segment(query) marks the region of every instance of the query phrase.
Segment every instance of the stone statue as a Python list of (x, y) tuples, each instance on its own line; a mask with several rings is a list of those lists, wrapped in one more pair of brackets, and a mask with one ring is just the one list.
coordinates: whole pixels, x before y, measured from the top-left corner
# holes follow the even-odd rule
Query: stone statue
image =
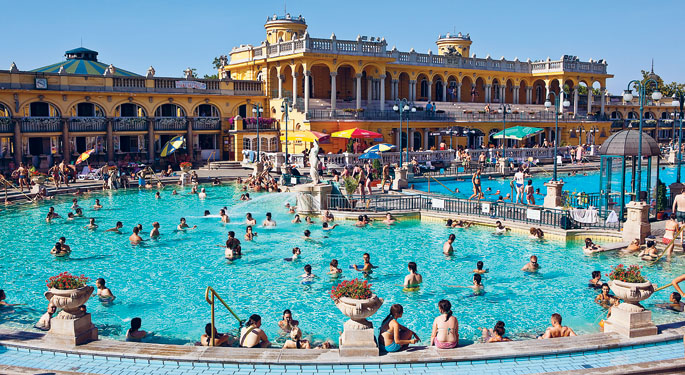
[(309, 154), (310, 168), (310, 175), (312, 180), (312, 184), (315, 185), (320, 182), (320, 177), (318, 171), (319, 160), (318, 155), (319, 149), (319, 145), (317, 141), (314, 141), (311, 149)]

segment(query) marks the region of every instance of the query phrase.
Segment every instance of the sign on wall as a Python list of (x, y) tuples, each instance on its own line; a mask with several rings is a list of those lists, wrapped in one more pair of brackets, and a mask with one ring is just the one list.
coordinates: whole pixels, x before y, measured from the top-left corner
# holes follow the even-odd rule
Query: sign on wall
[(537, 209), (532, 209), (528, 208), (526, 212), (527, 218), (530, 220), (540, 221), (541, 219), (541, 210)]
[(206, 83), (195, 81), (175, 81), (175, 87), (178, 88), (191, 88), (195, 89), (206, 90)]

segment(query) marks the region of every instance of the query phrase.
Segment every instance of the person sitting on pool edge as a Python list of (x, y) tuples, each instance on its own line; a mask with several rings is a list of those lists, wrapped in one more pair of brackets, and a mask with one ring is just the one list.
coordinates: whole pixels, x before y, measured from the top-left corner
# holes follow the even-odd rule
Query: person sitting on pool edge
[(282, 349), (311, 349), (311, 345), (309, 341), (301, 339), (302, 333), (299, 327), (295, 325), (290, 332), (290, 339), (285, 342)]
[(537, 256), (533, 255), (532, 255), (529, 262), (521, 269), (522, 271), (531, 272), (537, 272), (539, 268), (538, 260)]
[(299, 321), (293, 319), (291, 310), (287, 309), (285, 311), (284, 309), (282, 316), (282, 320), (278, 322), (278, 325), (280, 329), (284, 332), (289, 333), (294, 327), (299, 325)]
[(149, 333), (145, 331), (140, 329), (142, 325), (142, 321), (140, 317), (136, 317), (131, 320), (130, 324), (131, 328), (127, 330), (126, 337), (126, 341), (141, 341), (141, 339), (145, 337), (149, 334), (152, 334), (152, 332)]
[(380, 327), (379, 343), (379, 347), (390, 353), (405, 349), (411, 344), (417, 343), (420, 339), (416, 333), (398, 323), (398, 319), (403, 316), (403, 307), (399, 304), (395, 304), (391, 306), (389, 315), (384, 319)]
[(418, 291), (422, 282), (422, 276), (417, 273), (417, 264), (413, 261), (408, 263), (408, 267), (409, 275), (405, 276), (403, 286), (405, 291)]
[(42, 315), (38, 322), (33, 326), (36, 328), (43, 331), (49, 331), (51, 327), (51, 321), (52, 317), (56, 312), (57, 309), (56, 306), (49, 302), (46, 313)]
[(200, 342), (201, 346), (231, 346), (233, 340), (229, 334), (219, 334), (214, 326), (213, 330), (214, 334), (214, 343), (211, 342), (212, 332), (212, 324), (208, 323), (205, 327), (205, 334), (201, 335)]
[(241, 330), (241, 336), (239, 345), (240, 347), (251, 348), (257, 347), (266, 348), (271, 345), (266, 334), (261, 328), (261, 317), (256, 314), (251, 315), (246, 324)]
[(430, 344), (435, 346), (439, 349), (450, 349), (458, 347), (459, 337), (459, 327), (457, 318), (453, 314), (451, 308), (451, 303), (447, 300), (440, 300), (438, 304), (440, 315), (434, 319), (433, 324), (430, 342)]
[(582, 250), (587, 254), (591, 254), (593, 253), (605, 251), (606, 250), (602, 247), (596, 244), (595, 245), (591, 239), (592, 238), (586, 238), (585, 241), (585, 246)]
[(577, 336), (575, 332), (570, 328), (566, 326), (562, 326), (562, 318), (560, 314), (554, 313), (551, 317), (551, 322), (552, 326), (547, 328), (545, 332), (539, 339), (543, 339), (574, 336)]
[(452, 255), (453, 253), (453, 249), (452, 245), (456, 238), (455, 234), (450, 234), (447, 241), (443, 244), (443, 253), (446, 255)]

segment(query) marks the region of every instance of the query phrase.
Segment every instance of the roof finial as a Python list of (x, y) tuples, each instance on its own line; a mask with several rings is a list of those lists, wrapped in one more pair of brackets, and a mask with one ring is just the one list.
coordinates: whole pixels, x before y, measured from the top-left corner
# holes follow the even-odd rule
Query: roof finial
[(80, 47), (83, 47), (82, 38), (82, 37), (81, 35), (80, 42)]
[(654, 60), (652, 57), (651, 64), (651, 73), (654, 74), (654, 68), (653, 70), (654, 64)]
[(287, 14), (287, 4), (286, 0), (284, 0), (284, 15)]

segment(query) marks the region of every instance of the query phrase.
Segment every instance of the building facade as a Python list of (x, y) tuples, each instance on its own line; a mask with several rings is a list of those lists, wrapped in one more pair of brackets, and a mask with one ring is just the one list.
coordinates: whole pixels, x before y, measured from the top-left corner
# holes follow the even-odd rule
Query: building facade
[[(236, 79), (259, 80), (264, 81), (273, 114), (285, 126), (281, 105), (285, 98), (294, 104), (295, 111), (289, 115), (288, 129), (333, 132), (353, 127), (361, 127), (381, 133), (384, 141), (414, 148), (430, 149), (444, 138), (445, 129), (457, 126), (477, 138), (457, 137), (452, 141), (465, 146), (491, 143), (488, 137), (503, 128), (503, 116), (496, 113), (499, 108), (508, 113), (505, 121), (512, 125), (530, 125), (544, 128), (546, 132), (535, 139), (536, 143), (554, 139), (554, 110), (543, 107), (545, 99), (558, 96), (561, 103), (567, 98), (571, 104), (560, 117), (560, 142), (568, 144), (579, 143), (598, 143), (610, 134), (610, 123), (605, 120), (605, 81), (612, 77), (604, 60), (584, 62), (573, 56), (563, 56), (560, 60), (526, 61), (478, 57), (470, 52), (472, 42), (469, 34), (442, 35), (436, 40), (437, 53), (404, 52), (389, 48), (385, 38), (359, 36), (354, 40), (340, 40), (334, 34), (329, 38), (313, 38), (308, 34), (305, 18), (273, 15), (265, 23), (266, 39), (258, 45), (242, 45), (231, 50), (229, 63), (221, 69), (223, 75)], [(394, 103), (403, 98), (420, 110), (410, 115), (410, 132), (399, 131), (399, 116), (392, 111)], [(335, 152), (345, 141), (334, 141), (332, 146), (324, 146), (325, 150)], [(422, 111), (428, 102), (434, 102), (435, 114)], [(593, 87), (600, 90), (599, 99), (592, 95)]]
[[(266, 106), (262, 83), (257, 81), (197, 79), (191, 76), (190, 69), (183, 78), (156, 77), (153, 67), (143, 76), (97, 61), (97, 52), (83, 48), (65, 52), (65, 61), (29, 71), (21, 71), (13, 63), (9, 70), (0, 71), (0, 166), (6, 167), (24, 160), (43, 168), (62, 159), (73, 161), (85, 150), (96, 149), (92, 160), (115, 162), (125, 159), (147, 162), (158, 162), (161, 149), (168, 140), (177, 135), (186, 136), (186, 149), (178, 151), (192, 160), (235, 160), (242, 149), (243, 136), (256, 132), (252, 125), (234, 121), (236, 116), (246, 117), (254, 104)], [(276, 122), (264, 120), (260, 125), (265, 136), (274, 139), (266, 145), (276, 152), (278, 131)]]

